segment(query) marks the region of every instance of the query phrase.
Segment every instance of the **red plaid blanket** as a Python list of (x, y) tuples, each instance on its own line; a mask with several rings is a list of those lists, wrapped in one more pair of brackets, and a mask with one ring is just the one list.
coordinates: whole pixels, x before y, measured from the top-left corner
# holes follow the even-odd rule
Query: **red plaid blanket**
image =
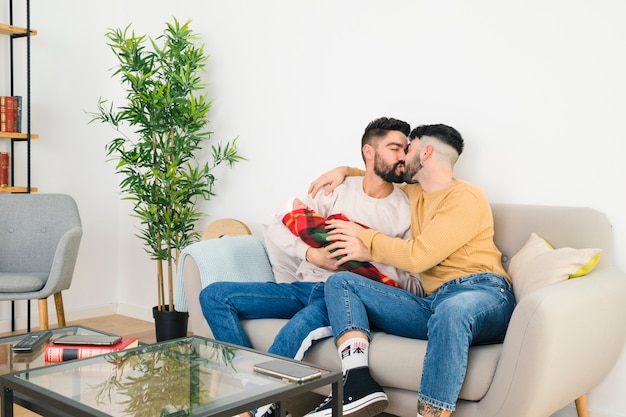
[[(325, 228), (325, 223), (327, 219), (312, 210), (308, 209), (296, 209), (286, 214), (281, 221), (297, 236), (310, 246), (316, 248), (325, 247), (333, 242), (326, 239), (329, 234)], [(375, 266), (368, 262), (352, 261), (347, 261), (342, 267), (347, 270), (361, 275), (376, 281), (399, 288), (399, 284), (393, 279), (381, 273)], [(347, 217), (341, 214), (332, 214), (328, 219), (336, 219), (350, 221)], [(368, 227), (359, 223), (362, 227)], [(337, 259), (342, 258), (338, 255)]]

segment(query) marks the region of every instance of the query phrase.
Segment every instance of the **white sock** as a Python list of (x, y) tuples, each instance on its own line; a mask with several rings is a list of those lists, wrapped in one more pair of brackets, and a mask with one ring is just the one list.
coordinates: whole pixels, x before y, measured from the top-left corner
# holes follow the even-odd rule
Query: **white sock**
[(353, 338), (346, 341), (339, 346), (338, 351), (341, 359), (342, 367), (344, 374), (347, 370), (355, 368), (368, 366), (368, 355), (369, 343), (367, 339), (361, 338)]

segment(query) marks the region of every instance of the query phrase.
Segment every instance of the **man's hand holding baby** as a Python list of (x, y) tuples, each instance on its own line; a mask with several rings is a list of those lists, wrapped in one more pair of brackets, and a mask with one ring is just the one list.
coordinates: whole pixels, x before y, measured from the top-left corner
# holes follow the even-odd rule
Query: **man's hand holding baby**
[(373, 261), (367, 248), (357, 236), (366, 228), (354, 222), (350, 222), (341, 220), (329, 220), (325, 223), (329, 234), (327, 240), (335, 241), (326, 248), (332, 252), (332, 257), (341, 256), (341, 258), (334, 263), (338, 267), (347, 262), (353, 260), (365, 262), (369, 262)]

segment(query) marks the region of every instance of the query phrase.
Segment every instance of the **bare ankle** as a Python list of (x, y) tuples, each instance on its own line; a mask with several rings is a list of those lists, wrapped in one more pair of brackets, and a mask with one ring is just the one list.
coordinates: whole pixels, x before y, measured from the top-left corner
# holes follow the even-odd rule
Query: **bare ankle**
[(425, 417), (451, 417), (451, 411), (436, 407), (422, 402), (418, 402), (418, 416)]

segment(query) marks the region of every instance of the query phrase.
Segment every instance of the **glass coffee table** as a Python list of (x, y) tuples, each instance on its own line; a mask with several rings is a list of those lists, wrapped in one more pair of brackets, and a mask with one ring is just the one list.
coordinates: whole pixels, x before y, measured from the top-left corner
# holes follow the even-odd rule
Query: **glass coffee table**
[[(1, 376), (2, 404), (1, 413), (2, 417), (12, 417), (14, 402), (43, 416), (135, 416), (139, 417), (232, 416), (267, 404), (280, 402), (297, 395), (331, 384), (333, 399), (342, 399), (342, 372), (318, 368), (322, 376), (308, 382), (292, 382), (255, 373), (252, 366), (273, 359), (288, 360), (257, 351), (215, 341), (204, 337), (192, 336), (93, 357), (24, 370)], [(341, 416), (341, 401), (334, 401), (333, 416)], [(285, 407), (280, 408), (284, 417)]]

